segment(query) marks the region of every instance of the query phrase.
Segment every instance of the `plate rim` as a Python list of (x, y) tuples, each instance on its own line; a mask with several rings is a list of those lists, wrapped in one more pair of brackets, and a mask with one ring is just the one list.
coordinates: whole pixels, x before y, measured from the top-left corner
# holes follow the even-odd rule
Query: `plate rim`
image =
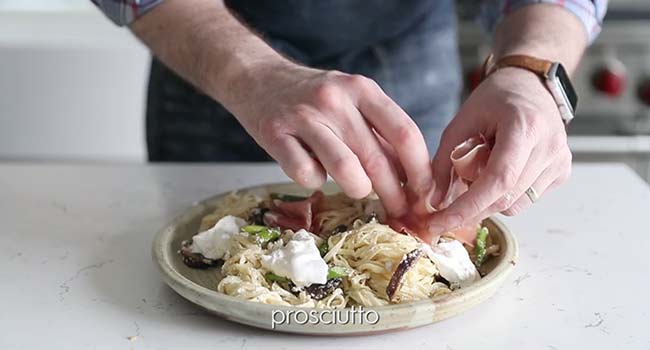
[[(242, 303), (269, 312), (276, 310), (295, 310), (299, 309), (325, 311), (330, 309), (304, 308), (300, 307), (259, 303), (245, 300), (204, 287), (194, 282), (175, 269), (171, 262), (172, 258), (169, 253), (177, 250), (166, 248), (171, 244), (174, 234), (180, 225), (179, 224), (187, 221), (194, 216), (196, 211), (203, 211), (210, 203), (231, 193), (264, 189), (275, 186), (300, 186), (291, 182), (277, 182), (260, 184), (222, 192), (193, 203), (190, 207), (186, 208), (156, 233), (152, 243), (152, 258), (165, 283), (182, 296), (187, 299), (177, 288), (185, 289), (198, 297), (211, 298), (223, 303)], [(518, 244), (515, 236), (502, 221), (493, 217), (487, 219), (503, 233), (505, 248), (503, 257), (492, 270), (489, 274), (469, 286), (439, 297), (434, 297), (405, 303), (393, 304), (381, 306), (363, 307), (364, 310), (374, 310), (378, 312), (402, 312), (416, 308), (434, 305), (436, 309), (452, 304), (460, 299), (476, 297), (488, 286), (494, 286), (499, 287), (515, 267), (518, 261)], [(215, 311), (194, 300), (189, 301), (213, 312)], [(244, 321), (234, 320), (240, 322)]]

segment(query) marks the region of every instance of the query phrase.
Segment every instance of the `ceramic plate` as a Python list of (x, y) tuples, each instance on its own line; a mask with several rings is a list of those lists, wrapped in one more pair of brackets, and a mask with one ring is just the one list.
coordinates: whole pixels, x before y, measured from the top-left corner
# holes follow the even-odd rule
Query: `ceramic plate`
[[(192, 269), (185, 266), (178, 252), (182, 240), (190, 239), (197, 232), (202, 217), (214, 210), (215, 205), (227, 192), (210, 198), (196, 204), (158, 233), (153, 243), (153, 258), (167, 284), (181, 296), (209, 311), (226, 319), (256, 327), (285, 332), (309, 334), (366, 334), (417, 327), (446, 319), (477, 305), (492, 296), (501, 285), (517, 263), (518, 249), (515, 238), (505, 225), (492, 217), (483, 223), (489, 228), (493, 240), (501, 247), (500, 255), (487, 261), (481, 269), (486, 275), (478, 282), (470, 286), (439, 297), (407, 303), (362, 309), (364, 313), (351, 313), (349, 309), (338, 310), (336, 314), (329, 310), (305, 309), (264, 304), (246, 301), (220, 293), (214, 290), (221, 277), (218, 268), (205, 270)], [(271, 192), (305, 195), (310, 193), (292, 183), (282, 183), (245, 188), (240, 191), (253, 191), (262, 195)], [(327, 183), (323, 190), (326, 194), (341, 191), (333, 183)]]

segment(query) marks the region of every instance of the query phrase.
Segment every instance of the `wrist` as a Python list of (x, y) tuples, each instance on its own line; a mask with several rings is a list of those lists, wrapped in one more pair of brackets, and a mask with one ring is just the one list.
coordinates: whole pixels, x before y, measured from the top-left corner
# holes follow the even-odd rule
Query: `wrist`
[(528, 69), (522, 67), (514, 66), (494, 67), (495, 58), (486, 62), (486, 64), (483, 79), (486, 80), (496, 79), (497, 85), (501, 86), (506, 85), (507, 88), (516, 90), (521, 92), (530, 90), (532, 88), (541, 88), (546, 90), (546, 88), (542, 77)]
[[(515, 68), (524, 70), (534, 74), (550, 94), (558, 109), (565, 124), (567, 124), (574, 118), (578, 97), (575, 91), (568, 75), (561, 63), (555, 62), (524, 55), (513, 55), (504, 57), (493, 63), (488, 60), (486, 63), (488, 75), (504, 68)], [(521, 80), (527, 80), (522, 77)]]
[(527, 55), (562, 63), (570, 74), (574, 71), (585, 48), (587, 42), (582, 23), (576, 16), (560, 6), (545, 4), (534, 4), (527, 6), (521, 6), (505, 17), (496, 29), (493, 50), (496, 59), (511, 55)]
[(206, 92), (212, 97), (229, 109), (233, 106), (239, 105), (249, 99), (252, 94), (259, 90), (268, 79), (267, 77), (275, 71), (283, 71), (296, 64), (291, 62), (275, 52), (270, 52), (253, 57), (236, 54), (230, 55), (215, 60), (212, 62), (220, 62), (212, 69), (206, 69)]
[(553, 99), (543, 80), (539, 75), (524, 68), (511, 66), (509, 67), (504, 67), (494, 71), (484, 79), (491, 82), (489, 83), (501, 90), (508, 91), (522, 97), (529, 97), (534, 94), (540, 98), (551, 100)]

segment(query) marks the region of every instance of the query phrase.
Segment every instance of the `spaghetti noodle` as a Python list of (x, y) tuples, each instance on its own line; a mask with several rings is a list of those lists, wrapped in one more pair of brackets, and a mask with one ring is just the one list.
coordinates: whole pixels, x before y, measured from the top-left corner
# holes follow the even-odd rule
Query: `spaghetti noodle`
[[(377, 207), (377, 199), (353, 200), (341, 193), (327, 196), (322, 195), (303, 198), (270, 196), (263, 198), (250, 193), (231, 193), (218, 203), (214, 211), (202, 218), (200, 231), (211, 229), (221, 220), (233, 216), (246, 220), (249, 225), (230, 237), (220, 270), (223, 277), (214, 288), (221, 293), (254, 302), (277, 305), (336, 309), (354, 305), (375, 306), (406, 302), (441, 296), (450, 293), (456, 286), (443, 278), (439, 266), (419, 250), (424, 243), (412, 236), (398, 233), (388, 226), (378, 221), (375, 215), (368, 215), (368, 209)], [(285, 249), (289, 257), (283, 264), (297, 270), (303, 268), (307, 253), (314, 260), (314, 250), (297, 251), (290, 242), (299, 236), (296, 230), (266, 224), (303, 222), (307, 223), (301, 232), (302, 242), (313, 242), (320, 252), (316, 259), (321, 259), (328, 267), (327, 283), (301, 286), (289, 276), (278, 276), (272, 265), (262, 263), (278, 250)], [(498, 247), (489, 240), (488, 255), (498, 253)], [(278, 231), (279, 235), (266, 235), (272, 239), (260, 239), (261, 235)], [(475, 255), (472, 250), (464, 251), (466, 260)], [(311, 231), (306, 237), (303, 230)], [(409, 256), (415, 258), (406, 261)]]

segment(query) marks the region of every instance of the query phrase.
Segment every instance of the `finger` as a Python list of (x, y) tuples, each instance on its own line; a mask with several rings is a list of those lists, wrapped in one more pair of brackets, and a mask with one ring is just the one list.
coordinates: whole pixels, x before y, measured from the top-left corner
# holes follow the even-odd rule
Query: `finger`
[(431, 173), (429, 153), (423, 136), (416, 124), (392, 99), (385, 94), (377, 84), (365, 78), (366, 82), (362, 84), (357, 97), (357, 106), (362, 115), (395, 150), (407, 177), (406, 185), (415, 193), (426, 191), (431, 184), (432, 177)]
[(354, 112), (350, 111), (350, 113), (356, 113), (359, 123), (351, 123), (343, 134), (346, 142), (359, 159), (365, 171), (372, 183), (373, 188), (381, 200), (384, 207), (390, 216), (395, 217), (400, 217), (404, 215), (408, 212), (408, 205), (406, 195), (399, 179), (398, 174), (387, 155), (369, 126), (356, 109)]
[[(527, 163), (526, 167), (519, 180), (513, 189), (508, 191), (494, 203), (481, 213), (467, 222), (479, 222), (492, 215), (499, 212), (506, 214), (511, 207), (521, 205), (525, 199), (530, 205), (530, 200), (525, 193), (528, 188), (532, 186), (540, 197), (546, 188), (558, 175), (555, 169), (549, 167), (539, 170), (540, 166), (534, 164), (533, 158), (539, 160), (539, 156), (531, 157)], [(520, 207), (521, 211), (528, 205)]]
[(435, 207), (441, 202), (449, 187), (452, 164), (451, 161), (451, 154), (454, 148), (469, 138), (475, 135), (476, 131), (472, 127), (466, 123), (458, 123), (453, 120), (446, 128), (442, 135), (439, 146), (434, 157), (431, 162), (433, 177), (433, 181), (435, 188), (433, 195), (429, 200), (431, 201), (430, 205)]
[(393, 146), (374, 130), (373, 129), (373, 133), (377, 139), (379, 141), (380, 145), (391, 162), (396, 171), (401, 182), (405, 183), (407, 181), (406, 174), (404, 170), (399, 161), (399, 158)]
[(352, 198), (359, 199), (368, 195), (372, 189), (372, 185), (370, 180), (366, 174), (358, 158), (340, 138), (330, 129), (320, 124), (316, 124), (304, 129), (302, 139), (311, 149), (317, 157), (317, 158), (327, 171), (348, 196)]
[(475, 218), (481, 220), (498, 212), (503, 212), (512, 206), (520, 198), (525, 195), (525, 191), (530, 187), (544, 174), (548, 174), (549, 168), (555, 159), (547, 154), (547, 150), (538, 148), (534, 148), (517, 182), (512, 188), (508, 190), (490, 206)]
[[(529, 186), (533, 188), (540, 198), (554, 188), (567, 181), (570, 176), (571, 170), (571, 162), (563, 158), (554, 162), (553, 164), (543, 171), (539, 177)], [(523, 194), (510, 206), (506, 210), (502, 211), (502, 214), (509, 216), (517, 215), (532, 205), (532, 201), (525, 192), (528, 187), (526, 187)]]
[[(478, 222), (498, 212), (508, 216), (512, 216), (517, 215), (533, 204), (531, 200), (525, 192), (531, 186), (540, 198), (554, 188), (567, 181), (571, 173), (571, 155), (568, 149), (563, 153), (567, 156), (562, 156), (551, 160), (551, 164), (546, 167), (536, 179), (527, 186), (523, 182), (518, 183), (517, 190), (513, 190), (512, 193), (518, 193), (511, 198), (503, 198), (498, 201), (469, 222)], [(513, 203), (508, 206), (508, 202)], [(508, 196), (507, 192), (504, 197)]]
[(314, 158), (310, 156), (308, 152), (302, 144), (294, 137), (290, 135), (284, 135), (276, 140), (276, 142), (272, 143), (268, 150), (271, 156), (276, 159), (283, 170), (289, 177), (302, 186), (313, 189), (321, 187), (326, 180), (326, 173), (322, 166)]
[(526, 164), (531, 153), (534, 140), (526, 136), (523, 127), (514, 122), (505, 126), (497, 132), (494, 147), (488, 160), (486, 167), (469, 189), (443, 211), (433, 215), (429, 223), (429, 229), (434, 233), (440, 233), (462, 225), (467, 220), (477, 216), (515, 186)]

